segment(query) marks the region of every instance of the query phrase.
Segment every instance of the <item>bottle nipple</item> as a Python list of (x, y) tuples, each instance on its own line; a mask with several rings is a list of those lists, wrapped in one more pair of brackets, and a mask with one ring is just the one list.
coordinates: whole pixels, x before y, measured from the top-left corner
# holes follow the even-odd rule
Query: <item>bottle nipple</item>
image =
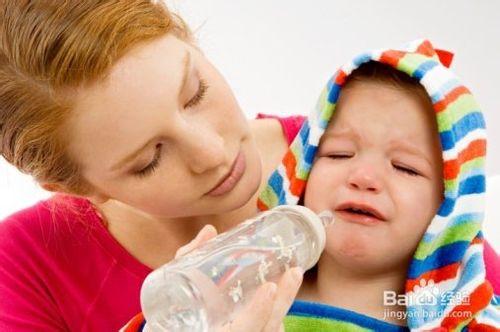
[(318, 216), (320, 219), (322, 223), (325, 228), (334, 223), (334, 218), (333, 213), (329, 210), (324, 210), (318, 214)]

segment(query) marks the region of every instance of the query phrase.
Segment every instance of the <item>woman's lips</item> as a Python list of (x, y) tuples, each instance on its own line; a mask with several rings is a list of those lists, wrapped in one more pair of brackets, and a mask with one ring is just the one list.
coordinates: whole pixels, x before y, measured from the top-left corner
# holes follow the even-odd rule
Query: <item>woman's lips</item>
[(373, 216), (365, 215), (348, 211), (346, 210), (338, 210), (334, 212), (343, 220), (362, 224), (367, 225), (375, 225), (381, 223), (385, 222), (384, 221)]
[(230, 171), (211, 191), (206, 194), (212, 196), (220, 196), (225, 194), (233, 189), (242, 177), (246, 169), (246, 164), (245, 155), (240, 151), (234, 162)]

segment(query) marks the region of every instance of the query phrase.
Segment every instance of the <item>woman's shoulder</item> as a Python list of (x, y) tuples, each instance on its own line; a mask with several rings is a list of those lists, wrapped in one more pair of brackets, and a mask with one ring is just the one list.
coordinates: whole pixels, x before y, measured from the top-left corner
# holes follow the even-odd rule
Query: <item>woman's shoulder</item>
[(263, 179), (266, 179), (275, 169), (279, 165), (289, 146), (297, 134), (305, 118), (300, 116), (282, 117), (272, 115), (258, 114), (257, 119), (250, 122), (251, 129), (255, 139), (257, 147), (262, 157), (263, 165)]
[(86, 218), (96, 213), (93, 207), (89, 200), (83, 198), (59, 194), (55, 195), (14, 213), (0, 221), (0, 229), (21, 228), (27, 228), (32, 227), (36, 228), (45, 226), (45, 222), (56, 222), (60, 220), (76, 220), (75, 217)]
[(56, 195), (48, 199), (41, 201), (31, 206), (19, 211), (0, 221), (0, 258), (11, 257), (15, 255), (19, 257), (24, 256), (24, 259), (41, 261), (46, 260), (65, 260), (77, 244), (82, 247), (86, 247), (85, 243), (92, 243), (92, 235), (102, 227), (93, 207), (87, 199)]
[(0, 301), (0, 311), (7, 313), (0, 321), (0, 329), (7, 327), (17, 330), (24, 330), (28, 326), (36, 326), (35, 330), (61, 330), (66, 328), (61, 312), (66, 310), (63, 304), (65, 300), (74, 299), (74, 294), (70, 295), (74, 288), (68, 287), (68, 280), (75, 280), (83, 271), (79, 267), (83, 252), (79, 251), (80, 255), (76, 255), (73, 248), (78, 242), (78, 238), (82, 239), (83, 226), (77, 226), (79, 218), (88, 219), (85, 215), (85, 206), (89, 206), (89, 202), (63, 198), (56, 196), (47, 200), (41, 201), (11, 215), (0, 222), (0, 288), (8, 295)]
[[(64, 196), (56, 196), (15, 213), (0, 222), (0, 289), (6, 290), (8, 296), (0, 299), (0, 311), (8, 313), (5, 317), (0, 318), (0, 330), (6, 326), (14, 330), (25, 330), (16, 327), (23, 326), (38, 326), (30, 330), (50, 330), (46, 326), (51, 326), (51, 330), (65, 330), (64, 325), (81, 331), (85, 325), (90, 330), (102, 330), (104, 326), (114, 326), (105, 330), (113, 330), (122, 325), (131, 314), (139, 311), (139, 288), (147, 272), (136, 267), (140, 264), (125, 264), (133, 260), (108, 233), (93, 205), (87, 199)], [(89, 328), (100, 325), (101, 329)]]
[(256, 118), (253, 122), (253, 126), (257, 128), (267, 128), (265, 133), (275, 139), (285, 139), (287, 145), (290, 145), (293, 140), (299, 131), (306, 118), (305, 116), (301, 115), (281, 116), (258, 113)]

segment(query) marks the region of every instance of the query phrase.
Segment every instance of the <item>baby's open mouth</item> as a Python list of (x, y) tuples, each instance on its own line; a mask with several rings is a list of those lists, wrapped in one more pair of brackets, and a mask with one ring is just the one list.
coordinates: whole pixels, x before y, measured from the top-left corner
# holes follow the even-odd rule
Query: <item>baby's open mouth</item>
[(347, 202), (348, 203), (341, 204), (335, 209), (336, 211), (355, 216), (363, 216), (385, 221), (386, 219), (384, 215), (374, 207), (371, 206), (365, 203)]
[(345, 211), (353, 213), (365, 215), (369, 216), (376, 217), (376, 216), (368, 211), (366, 211), (359, 209), (353, 208), (349, 208), (344, 210)]

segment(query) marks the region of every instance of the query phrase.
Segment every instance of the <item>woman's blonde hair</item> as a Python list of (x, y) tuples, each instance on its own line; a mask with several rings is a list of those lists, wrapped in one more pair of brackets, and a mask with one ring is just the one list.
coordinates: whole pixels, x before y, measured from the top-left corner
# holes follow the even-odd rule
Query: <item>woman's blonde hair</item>
[(186, 41), (191, 41), (191, 32), (182, 19), (169, 11), (161, 1), (132, 0), (0, 0), (1, 7), (0, 20), (0, 154), (22, 172), (32, 175), (37, 182), (55, 184), (74, 194), (85, 195), (92, 189), (82, 176), (79, 167), (67, 154), (65, 140), (64, 124), (71, 112), (71, 100), (63, 91), (104, 79), (115, 62), (137, 44), (171, 33)]

